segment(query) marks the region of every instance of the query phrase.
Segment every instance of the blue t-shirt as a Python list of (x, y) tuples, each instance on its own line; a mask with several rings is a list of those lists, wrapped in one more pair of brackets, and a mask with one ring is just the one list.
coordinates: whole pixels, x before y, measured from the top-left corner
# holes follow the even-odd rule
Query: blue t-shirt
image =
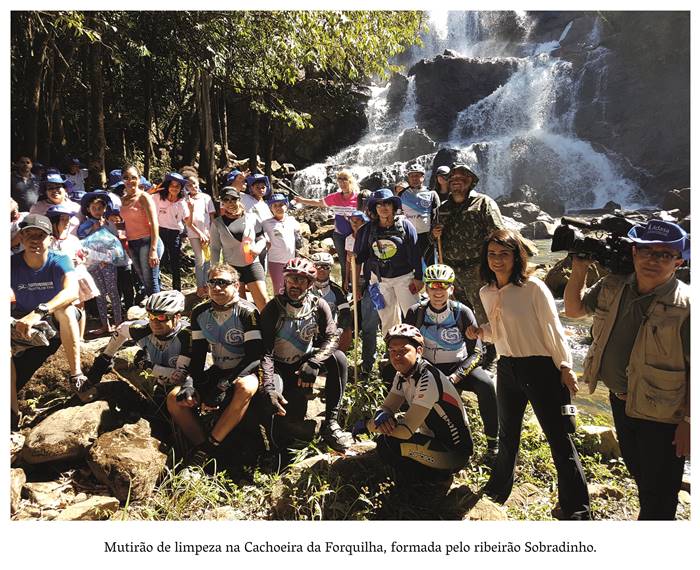
[(32, 312), (39, 304), (46, 303), (55, 297), (63, 289), (63, 280), (66, 273), (74, 270), (73, 263), (67, 255), (55, 252), (49, 251), (46, 263), (37, 270), (31, 269), (25, 261), (22, 253), (11, 255), (11, 285), (16, 301), (12, 314), (14, 318), (20, 318)]

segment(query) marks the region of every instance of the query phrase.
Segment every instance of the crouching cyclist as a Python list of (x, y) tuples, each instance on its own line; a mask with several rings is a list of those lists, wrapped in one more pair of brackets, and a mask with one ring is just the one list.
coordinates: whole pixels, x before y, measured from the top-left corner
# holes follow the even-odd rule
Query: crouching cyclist
[[(258, 388), (258, 374), (262, 349), (262, 340), (259, 324), (259, 314), (255, 306), (238, 297), (239, 275), (231, 265), (219, 264), (210, 269), (207, 284), (210, 299), (196, 306), (191, 314), (192, 346), (187, 381), (168, 394), (167, 407), (174, 421), (182, 430), (187, 439), (195, 446), (190, 459), (190, 464), (203, 465), (212, 459), (223, 460), (224, 453), (220, 446), (233, 430), (243, 422), (251, 401)], [(240, 443), (235, 449), (243, 455), (255, 450), (251, 439), (244, 436), (245, 441), (227, 441), (227, 444)], [(206, 358), (210, 350), (213, 358), (213, 365), (204, 370)], [(258, 433), (257, 424), (249, 418), (247, 428)], [(226, 457), (227, 462), (241, 458)], [(195, 416), (198, 407), (199, 417)]]
[(157, 383), (153, 394), (148, 394), (159, 407), (163, 405), (168, 391), (173, 386), (180, 386), (186, 381), (188, 365), (190, 361), (191, 334), (188, 320), (182, 316), (185, 306), (185, 298), (181, 292), (173, 290), (154, 294), (147, 298), (145, 304), (148, 320), (126, 321), (119, 325), (102, 353), (96, 357), (93, 365), (87, 375), (87, 380), (79, 389), (86, 397), (95, 392), (92, 390), (110, 368), (115, 354), (128, 341), (134, 341), (140, 348), (134, 359), (135, 367), (154, 376)]
[(272, 417), (272, 437), (281, 449), (290, 438), (289, 420), (300, 422), (306, 417), (307, 395), (311, 394), (314, 382), (319, 374), (325, 373), (326, 413), (319, 434), (332, 449), (342, 452), (348, 449), (352, 441), (349, 433), (342, 431), (338, 423), (338, 415), (347, 379), (347, 361), (345, 355), (337, 348), (338, 338), (337, 331), (329, 305), (325, 300), (308, 292), (316, 277), (316, 270), (310, 261), (300, 258), (294, 258), (287, 263), (284, 269), (284, 291), (270, 301), (261, 313), (261, 326), (264, 343), (264, 353), (262, 364), (267, 411)]
[(330, 273), (334, 263), (333, 256), (326, 252), (319, 252), (312, 255), (311, 259), (316, 270), (316, 275), (314, 283), (311, 289), (311, 293), (324, 299), (329, 305), (337, 327), (338, 343), (338, 349), (344, 352), (350, 348), (352, 340), (352, 316), (346, 292), (338, 285), (330, 279)]
[(466, 338), (465, 333), (469, 326), (477, 326), (473, 312), (466, 306), (451, 299), (455, 274), (451, 267), (441, 264), (436, 264), (425, 268), (424, 277), (428, 299), (411, 307), (403, 321), (419, 329), (424, 339), (423, 358), (435, 366), (448, 377), (459, 391), (466, 390), (476, 394), (481, 418), (483, 422), (487, 443), (487, 450), (484, 460), (490, 465), (495, 460), (498, 450), (498, 413), (495, 383), (489, 374), (480, 367), (482, 359), (482, 345), (480, 339), (472, 340)]
[[(372, 419), (358, 421), (353, 428), (353, 436), (368, 431), (381, 434), (377, 441), (377, 450), (382, 460), (392, 467), (397, 479), (406, 482), (441, 481), (450, 480), (452, 475), (465, 466), (473, 451), (473, 443), (464, 406), (456, 389), (450, 380), (436, 367), (423, 358), (424, 342), (423, 336), (416, 327), (405, 324), (392, 326), (386, 337), (390, 361), (397, 372), (390, 391), (381, 407)], [(402, 418), (398, 419), (395, 415), (404, 403), (408, 404), (408, 409)]]

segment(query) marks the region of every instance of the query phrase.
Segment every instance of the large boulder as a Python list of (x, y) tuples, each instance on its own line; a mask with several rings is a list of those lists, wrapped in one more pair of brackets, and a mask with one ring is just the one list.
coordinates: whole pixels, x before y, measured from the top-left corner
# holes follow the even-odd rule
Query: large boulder
[(69, 506), (64, 510), (59, 513), (55, 520), (69, 521), (78, 520), (102, 520), (110, 518), (111, 515), (118, 510), (120, 505), (118, 500), (114, 497), (100, 496), (96, 495), (78, 503)]
[(492, 501), (488, 497), (484, 496), (465, 514), (464, 520), (504, 521), (508, 519), (506, 508)]
[(409, 80), (405, 75), (398, 73), (394, 73), (391, 77), (389, 86), (387, 92), (387, 106), (388, 104), (387, 115), (390, 117), (395, 117), (399, 115), (405, 104)]
[(520, 230), (522, 236), (531, 239), (548, 239), (552, 237), (557, 226), (556, 224), (545, 220), (537, 220), (530, 223)]
[(58, 509), (63, 508), (74, 502), (75, 494), (70, 481), (49, 481), (47, 482), (29, 482), (24, 485), (24, 493), (31, 502), (43, 509)]
[(526, 224), (536, 221), (541, 213), (540, 207), (533, 203), (529, 202), (512, 202), (500, 205), (500, 210), (502, 214), (510, 217), (519, 222)]
[[(545, 283), (556, 298), (563, 297), (564, 290), (571, 274), (571, 256), (567, 256), (557, 262), (548, 272), (544, 280)], [(607, 271), (597, 263), (590, 264), (586, 278), (586, 287), (590, 286), (608, 273)]]
[(97, 401), (86, 405), (68, 408), (56, 412), (42, 421), (30, 431), (26, 438), (21, 457), (28, 463), (33, 464), (82, 458), (101, 432), (112, 427), (116, 424), (116, 418), (109, 410), (109, 403), (102, 401)]
[(22, 468), (12, 468), (10, 475), (11, 515), (13, 514), (18, 510), (20, 502), (22, 489), (26, 481), (26, 475)]
[(428, 135), (424, 130), (416, 127), (404, 130), (399, 137), (396, 150), (394, 154), (394, 160), (403, 162), (412, 160), (419, 156), (435, 152), (437, 145)]
[(660, 206), (666, 210), (679, 210), (678, 218), (684, 218), (690, 214), (690, 188), (684, 188), (680, 189), (674, 189), (667, 192), (663, 197)]
[(517, 68), (517, 60), (506, 58), (486, 60), (457, 57), (453, 55), (439, 55), (430, 60), (421, 60), (409, 70), (409, 75), (415, 76), (417, 110), (416, 115), (418, 126), (426, 130), (430, 137), (438, 141), (446, 140), (455, 124), (458, 113), (472, 104), (488, 96), (507, 81)]
[(620, 458), (621, 454), (620, 446), (614, 429), (606, 426), (589, 425), (579, 426), (578, 430), (582, 437), (582, 452), (589, 454), (599, 453), (606, 460)]
[(95, 477), (109, 488), (120, 501), (124, 501), (129, 497), (133, 500), (139, 500), (150, 496), (165, 466), (167, 457), (160, 449), (160, 442), (151, 436), (150, 426), (147, 420), (141, 418), (137, 423), (125, 425), (117, 430), (102, 434), (90, 450), (88, 463)]

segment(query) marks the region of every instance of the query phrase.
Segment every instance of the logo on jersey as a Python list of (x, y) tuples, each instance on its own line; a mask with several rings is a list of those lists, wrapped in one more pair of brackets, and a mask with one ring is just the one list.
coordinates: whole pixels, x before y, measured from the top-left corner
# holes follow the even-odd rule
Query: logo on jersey
[(429, 210), (430, 209), (432, 204), (432, 200), (429, 198), (424, 198), (420, 197), (418, 202), (420, 207), (425, 210)]
[(238, 345), (243, 344), (244, 340), (244, 336), (243, 331), (236, 329), (230, 329), (224, 334), (224, 339), (227, 344), (234, 345)]
[(457, 344), (461, 342), (462, 338), (459, 329), (455, 328), (448, 328), (440, 330), (440, 339), (449, 344)]
[(397, 245), (393, 241), (384, 239), (377, 239), (372, 245), (372, 249), (374, 253), (377, 258), (383, 260), (387, 260), (393, 257), (397, 252)]
[(174, 368), (176, 368), (177, 361), (178, 357), (178, 355), (174, 355), (176, 356), (171, 356), (168, 361), (168, 363), (169, 367)]
[(300, 338), (305, 342), (309, 342), (313, 339), (316, 334), (318, 329), (316, 322), (312, 322), (305, 325), (300, 329), (299, 334)]
[(424, 461), (428, 463), (435, 463), (435, 459), (431, 456), (416, 450), (413, 450), (409, 451), (408, 456), (411, 457), (418, 459), (422, 459)]

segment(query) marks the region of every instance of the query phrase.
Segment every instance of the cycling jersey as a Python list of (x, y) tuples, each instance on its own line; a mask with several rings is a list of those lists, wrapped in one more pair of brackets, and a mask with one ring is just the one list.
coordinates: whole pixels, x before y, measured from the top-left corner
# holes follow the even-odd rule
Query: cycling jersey
[(153, 365), (152, 373), (160, 384), (181, 384), (184, 380), (191, 357), (191, 333), (188, 320), (182, 318), (171, 335), (165, 339), (160, 339), (153, 334), (147, 321), (125, 321), (117, 327), (105, 349), (102, 353), (111, 359), (116, 353), (127, 341), (132, 340), (146, 353), (147, 358)]
[(415, 227), (403, 217), (397, 216), (393, 226), (386, 228), (382, 228), (374, 221), (366, 224), (358, 230), (354, 250), (358, 264), (364, 264), (365, 279), (369, 280), (371, 271), (379, 278), (385, 277), (389, 278), (402, 276), (413, 272), (415, 279), (422, 279), (422, 265)]
[(230, 370), (233, 377), (259, 359), (262, 349), (262, 338), (259, 326), (259, 314), (254, 305), (244, 300), (238, 300), (224, 310), (215, 310), (214, 303), (210, 300), (197, 305), (192, 312), (192, 359), (189, 369), (195, 383), (204, 381), (203, 374), (207, 351), (211, 351), (214, 365), (222, 370)]
[(421, 406), (430, 410), (423, 423), (418, 428), (416, 432), (432, 437), (449, 447), (455, 448), (467, 445), (472, 441), (465, 408), (456, 389), (449, 379), (434, 366), (424, 359), (420, 359), (406, 378), (397, 372), (390, 393), (402, 397), (409, 406)]
[(308, 293), (299, 307), (291, 303), (284, 293), (274, 297), (263, 310), (260, 317), (264, 346), (264, 355), (262, 361), (263, 374), (266, 391), (274, 385), (274, 371), (275, 363), (290, 364), (312, 361), (320, 366), (337, 348), (338, 335), (329, 305), (326, 301)]
[(447, 305), (440, 311), (435, 311), (427, 300), (410, 307), (403, 322), (413, 325), (419, 329), (424, 338), (424, 347), (423, 358), (435, 365), (444, 373), (449, 374), (456, 373), (461, 376), (465, 376), (481, 363), (482, 355), (482, 347), (480, 339), (470, 340), (465, 338), (465, 331), (470, 325), (477, 326), (473, 312), (466, 306), (456, 301), (449, 300)]
[(329, 306), (338, 328), (344, 330), (351, 326), (351, 317), (350, 306), (345, 292), (339, 285), (329, 280), (323, 283), (317, 281), (311, 286), (310, 293), (325, 300)]
[(399, 194), (401, 201), (401, 207), (406, 217), (414, 226), (418, 234), (426, 233), (430, 231), (431, 227), (436, 220), (436, 212), (440, 205), (440, 200), (436, 192), (423, 187), (419, 188), (412, 188), (408, 187)]

